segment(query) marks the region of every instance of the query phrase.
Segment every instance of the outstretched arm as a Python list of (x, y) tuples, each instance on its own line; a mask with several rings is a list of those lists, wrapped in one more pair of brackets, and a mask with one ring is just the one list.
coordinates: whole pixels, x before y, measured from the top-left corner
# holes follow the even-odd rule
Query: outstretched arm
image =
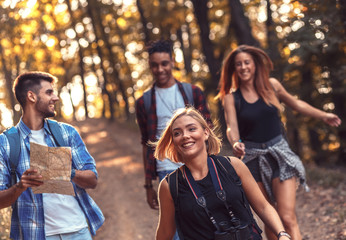
[(233, 148), (233, 151), (234, 155), (240, 158), (244, 155), (245, 155), (245, 146), (244, 144), (240, 142), (240, 136), (238, 128), (238, 124), (237, 119), (235, 106), (234, 102), (234, 98), (232, 94), (227, 94), (224, 98), (223, 104), (224, 106), (225, 121), (226, 121), (227, 128), (226, 132), (227, 138), (229, 142)]
[[(277, 235), (280, 231), (285, 231), (282, 223), (278, 214), (274, 208), (265, 198), (254, 179), (249, 170), (243, 162), (238, 159), (233, 157), (231, 160), (232, 165), (236, 171), (242, 182), (242, 185), (246, 196), (250, 204), (254, 210), (262, 220), (265, 224), (267, 226)], [(289, 239), (288, 237), (282, 236), (279, 240)]]
[(29, 187), (35, 187), (39, 186), (43, 184), (42, 177), (42, 176), (37, 174), (37, 170), (33, 169), (27, 169), (23, 174), (19, 182), (12, 186), (8, 189), (1, 191), (0, 192), (0, 209), (5, 208), (11, 206), (24, 191)]
[(270, 78), (270, 81), (274, 87), (278, 96), (279, 100), (283, 102), (294, 110), (302, 114), (315, 118), (319, 119), (323, 121), (327, 124), (334, 127), (340, 126), (341, 122), (340, 118), (336, 115), (335, 114), (326, 112), (316, 108), (307, 103), (306, 102), (294, 97), (289, 93), (286, 90), (279, 81), (273, 78)]
[(175, 211), (174, 202), (171, 195), (169, 188), (169, 186), (166, 180), (162, 180), (159, 186), (159, 192), (160, 212), (159, 221), (156, 233), (156, 240), (170, 240), (172, 239), (174, 235), (176, 230), (175, 219)]

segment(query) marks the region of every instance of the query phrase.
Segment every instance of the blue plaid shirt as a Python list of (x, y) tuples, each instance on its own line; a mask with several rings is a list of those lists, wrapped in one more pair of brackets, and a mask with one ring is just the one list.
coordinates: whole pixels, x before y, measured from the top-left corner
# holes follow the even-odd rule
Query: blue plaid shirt
[[(13, 209), (11, 227), (11, 232), (10, 237), (14, 239), (45, 239), (45, 227), (44, 216), (42, 194), (34, 194), (30, 187), (19, 196)], [(72, 158), (72, 167), (78, 170), (90, 170), (94, 172), (97, 178), (96, 164), (94, 160), (87, 150), (86, 147), (76, 129), (70, 125), (63, 123), (59, 123), (64, 141), (71, 148)], [(76, 198), (82, 209), (88, 221), (91, 233), (95, 235), (97, 229), (104, 223), (104, 217), (100, 209), (84, 189), (80, 188), (72, 182), (76, 194)], [(31, 130), (20, 120), (16, 127), (20, 133), (21, 145), (21, 150), (19, 163), (16, 172), (18, 181), (26, 169), (30, 168), (30, 142), (29, 138), (31, 134)], [(0, 191), (10, 188), (10, 166), (9, 159), (10, 147), (7, 139), (4, 134), (0, 134)], [(45, 136), (45, 140), (48, 146), (53, 147), (57, 146), (45, 120), (44, 124)]]

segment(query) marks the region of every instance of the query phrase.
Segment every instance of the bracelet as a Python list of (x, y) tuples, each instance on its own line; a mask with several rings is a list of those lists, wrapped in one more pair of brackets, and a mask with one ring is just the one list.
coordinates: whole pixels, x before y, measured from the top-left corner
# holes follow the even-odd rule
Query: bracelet
[(148, 189), (153, 188), (153, 185), (151, 184), (146, 184), (145, 183), (144, 188)]
[(280, 231), (277, 236), (278, 240), (281, 238), (279, 237), (285, 236), (289, 238), (290, 240), (291, 238), (291, 236), (285, 231)]

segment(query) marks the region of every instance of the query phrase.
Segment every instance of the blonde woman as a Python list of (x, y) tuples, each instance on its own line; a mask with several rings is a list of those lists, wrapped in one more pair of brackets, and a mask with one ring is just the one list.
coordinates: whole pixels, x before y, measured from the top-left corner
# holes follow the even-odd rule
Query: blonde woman
[(177, 110), (168, 124), (157, 144), (154, 155), (158, 159), (168, 158), (175, 162), (185, 163), (185, 164), (162, 180), (159, 187), (159, 198), (160, 216), (156, 236), (156, 240), (171, 240), (177, 228), (180, 239), (190, 240), (235, 239), (243, 240), (252, 239), (261, 239), (261, 232), (254, 219), (250, 210), (250, 205), (260, 217), (277, 235), (277, 239), (284, 240), (290, 239), (284, 228), (276, 211), (266, 200), (245, 164), (235, 157), (228, 158), (214, 155), (220, 153), (221, 141), (209, 127), (207, 123), (199, 112), (193, 108), (186, 108)]

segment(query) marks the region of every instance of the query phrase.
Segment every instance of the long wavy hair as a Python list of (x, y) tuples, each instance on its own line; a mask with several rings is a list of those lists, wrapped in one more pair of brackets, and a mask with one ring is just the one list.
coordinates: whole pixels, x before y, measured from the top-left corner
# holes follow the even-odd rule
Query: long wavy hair
[(177, 110), (171, 119), (168, 123), (161, 137), (158, 142), (152, 144), (157, 146), (154, 153), (155, 158), (161, 160), (167, 158), (175, 162), (181, 162), (182, 157), (176, 150), (173, 141), (173, 130), (172, 128), (175, 121), (179, 118), (183, 116), (189, 116), (196, 120), (200, 124), (203, 129), (207, 129), (209, 133), (209, 137), (206, 141), (207, 151), (208, 155), (215, 154), (219, 154), (221, 147), (221, 139), (217, 137), (215, 133), (209, 126), (206, 121), (200, 113), (195, 108), (191, 107), (181, 108)]
[(221, 75), (219, 85), (219, 94), (216, 96), (222, 100), (223, 100), (224, 96), (232, 91), (236, 91), (240, 86), (241, 82), (236, 72), (235, 64), (235, 60), (236, 56), (240, 53), (247, 53), (251, 55), (256, 66), (254, 82), (255, 89), (262, 100), (268, 105), (272, 105), (276, 107), (280, 112), (281, 110), (280, 104), (275, 94), (275, 90), (269, 81), (269, 75), (273, 68), (273, 64), (268, 55), (262, 50), (258, 48), (252, 46), (244, 45), (240, 45), (235, 49), (231, 52), (228, 55), (224, 60)]

